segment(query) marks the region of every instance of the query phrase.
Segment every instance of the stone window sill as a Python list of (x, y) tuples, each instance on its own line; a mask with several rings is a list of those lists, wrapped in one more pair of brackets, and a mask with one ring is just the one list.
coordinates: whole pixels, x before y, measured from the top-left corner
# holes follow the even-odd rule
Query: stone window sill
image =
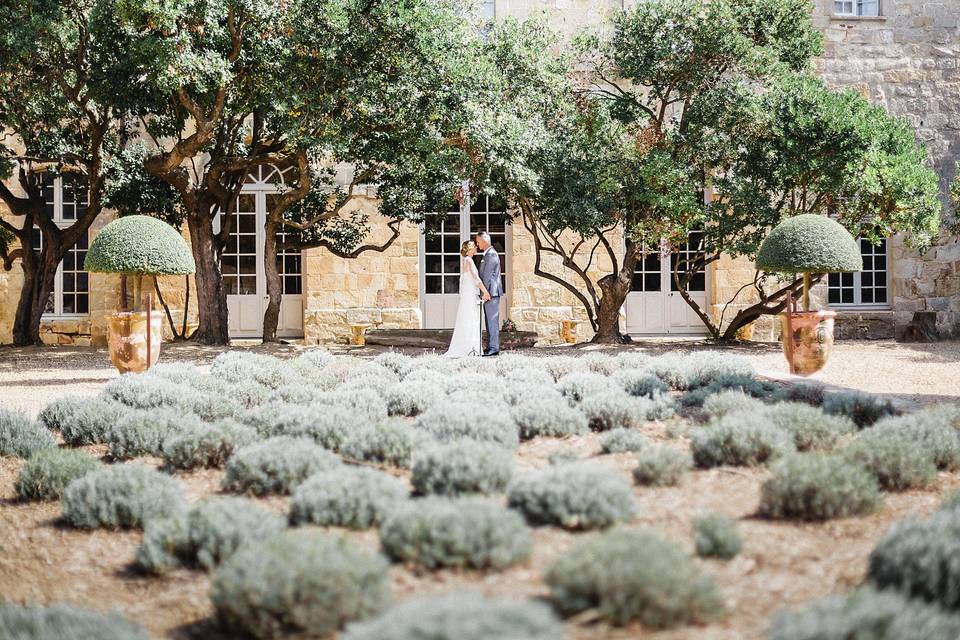
[(833, 21), (846, 22), (883, 22), (887, 21), (887, 16), (882, 15), (880, 16), (861, 16), (837, 14), (831, 14), (829, 18)]
[(828, 309), (836, 312), (838, 316), (847, 315), (863, 315), (870, 314), (883, 315), (892, 314), (893, 310), (889, 307), (863, 306), (833, 306)]

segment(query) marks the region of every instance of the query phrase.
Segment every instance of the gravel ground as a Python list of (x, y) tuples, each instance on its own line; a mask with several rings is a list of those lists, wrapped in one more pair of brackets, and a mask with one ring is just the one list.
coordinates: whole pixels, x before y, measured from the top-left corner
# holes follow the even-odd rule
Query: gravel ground
[[(844, 341), (837, 344), (828, 366), (809, 379), (819, 381), (831, 388), (856, 389), (888, 397), (905, 409), (945, 401), (960, 401), (960, 341), (929, 344), (903, 344), (890, 341)], [(18, 348), (2, 347), (0, 351), (0, 407), (16, 408), (35, 415), (51, 398), (68, 394), (95, 394), (106, 380), (117, 375), (104, 348), (76, 347), (40, 347)], [(726, 352), (739, 354), (750, 360), (763, 376), (786, 380), (799, 378), (789, 375), (779, 344), (754, 343), (721, 348)], [(160, 360), (166, 362), (188, 360), (206, 364), (224, 349), (185, 344), (165, 344)], [(716, 350), (722, 347), (694, 341), (658, 341), (641, 343), (620, 348), (655, 353), (673, 350)], [(232, 348), (250, 349), (283, 357), (304, 349), (302, 345), (256, 345), (240, 342)], [(612, 349), (588, 345), (529, 349), (531, 355), (549, 355)], [(371, 357), (384, 349), (339, 346), (332, 351)], [(423, 353), (422, 349), (406, 349), (412, 355)]]

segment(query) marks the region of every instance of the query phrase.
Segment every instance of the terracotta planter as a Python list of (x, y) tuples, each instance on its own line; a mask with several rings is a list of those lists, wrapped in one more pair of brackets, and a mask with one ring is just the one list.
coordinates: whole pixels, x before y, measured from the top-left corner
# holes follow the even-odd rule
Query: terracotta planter
[(828, 310), (801, 312), (787, 312), (780, 314), (783, 331), (783, 349), (792, 374), (807, 376), (819, 371), (827, 362), (834, 343), (834, 320), (837, 313)]
[(147, 371), (158, 359), (160, 350), (163, 315), (158, 311), (153, 311), (150, 332), (150, 346), (148, 359), (147, 338), (147, 311), (138, 312), (115, 312), (107, 316), (108, 324), (108, 347), (111, 360), (121, 373)]

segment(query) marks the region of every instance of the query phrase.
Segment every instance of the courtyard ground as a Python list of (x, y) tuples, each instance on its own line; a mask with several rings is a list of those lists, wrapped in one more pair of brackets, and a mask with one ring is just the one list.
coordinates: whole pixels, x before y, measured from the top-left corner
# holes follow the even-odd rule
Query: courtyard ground
[[(873, 515), (814, 524), (768, 521), (755, 516), (761, 484), (768, 474), (764, 468), (719, 468), (689, 472), (679, 486), (664, 488), (634, 487), (639, 514), (631, 524), (652, 526), (687, 548), (692, 548), (691, 518), (713, 511), (735, 518), (745, 542), (744, 551), (730, 562), (698, 561), (717, 579), (731, 613), (725, 619), (706, 627), (689, 627), (642, 635), (659, 640), (700, 639), (746, 640), (765, 637), (771, 616), (785, 607), (794, 607), (827, 594), (845, 592), (863, 580), (867, 557), (881, 535), (898, 519), (934, 511), (944, 495), (960, 485), (960, 473), (942, 473), (930, 490), (886, 493), (883, 507)], [(15, 500), (14, 484), (22, 461), (13, 457), (0, 459), (0, 599), (36, 603), (64, 601), (97, 610), (117, 609), (159, 637), (226, 639), (210, 624), (209, 579), (205, 573), (181, 569), (161, 578), (144, 578), (130, 568), (142, 532), (79, 531), (58, 525), (60, 502), (20, 503)], [(833, 388), (856, 389), (889, 397), (907, 411), (931, 403), (960, 401), (960, 344), (905, 345), (888, 342), (840, 342), (825, 370), (813, 378)], [(15, 408), (34, 414), (51, 399), (68, 394), (97, 394), (105, 381), (116, 375), (103, 350), (84, 348), (4, 348), (0, 350), (0, 407)], [(396, 564), (390, 570), (395, 599), (467, 588), (490, 595), (543, 596), (547, 592), (540, 578), (543, 570), (583, 535), (545, 526), (534, 530), (534, 555), (529, 563), (491, 574), (452, 571), (418, 572)], [(517, 471), (545, 467), (552, 452), (573, 449), (629, 475), (633, 454), (601, 455), (597, 433), (560, 440), (539, 438), (520, 445)], [(761, 375), (787, 380), (786, 366), (778, 345), (755, 344), (726, 348), (751, 360)], [(567, 624), (570, 640), (637, 638), (639, 627), (612, 628), (582, 615)], [(204, 470), (178, 474), (191, 501), (218, 492), (223, 470)], [(223, 350), (190, 345), (165, 345), (161, 360), (208, 362)], [(662, 342), (623, 347), (651, 353), (718, 348), (694, 342)], [(668, 423), (649, 423), (643, 431), (651, 440), (681, 442)], [(281, 357), (304, 348), (293, 344), (249, 347)], [(532, 354), (582, 353), (595, 349), (583, 346), (536, 349)], [(372, 549), (377, 547), (376, 531), (347, 533)], [(271, 497), (261, 501), (281, 513), (287, 513), (288, 497)], [(370, 357), (380, 350), (343, 347), (336, 352)], [(104, 445), (85, 447), (87, 451), (103, 456)], [(159, 467), (159, 459), (141, 458), (140, 462)]]

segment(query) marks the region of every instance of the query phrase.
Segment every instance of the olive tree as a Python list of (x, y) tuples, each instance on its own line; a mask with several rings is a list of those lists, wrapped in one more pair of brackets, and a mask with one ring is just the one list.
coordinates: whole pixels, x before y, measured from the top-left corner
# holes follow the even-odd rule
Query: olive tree
[[(550, 116), (553, 138), (531, 161), (541, 180), (532, 191), (514, 190), (514, 198), (537, 251), (536, 273), (565, 287), (582, 302), (598, 342), (622, 341), (618, 314), (629, 293), (638, 260), (659, 247), (663, 238), (673, 249), (687, 242), (689, 231), (701, 231), (702, 242), (672, 263), (674, 285), (715, 337), (734, 335), (736, 328), (765, 313), (776, 313), (803, 282), (796, 279), (770, 293), (757, 276), (761, 302), (741, 311), (721, 334), (721, 324), (687, 294), (690, 278), (724, 255), (752, 257), (768, 229), (790, 214), (820, 212), (838, 215), (845, 227), (875, 234), (909, 230), (920, 244), (936, 230), (935, 183), (908, 128), (851, 92), (835, 92), (812, 76), (812, 60), (821, 50), (821, 37), (812, 24), (807, 0), (643, 0), (631, 9), (616, 13), (608, 36), (586, 35), (577, 42), (580, 59), (563, 117)], [(541, 266), (546, 255), (558, 257), (563, 269), (558, 274)], [(594, 278), (598, 253), (605, 257), (603, 275)]]

